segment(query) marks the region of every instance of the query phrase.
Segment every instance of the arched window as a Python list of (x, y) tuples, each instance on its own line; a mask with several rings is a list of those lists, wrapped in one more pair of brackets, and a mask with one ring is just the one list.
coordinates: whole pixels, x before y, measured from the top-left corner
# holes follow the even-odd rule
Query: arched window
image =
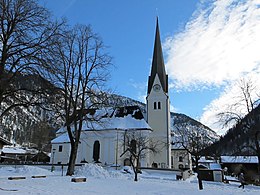
[(96, 163), (100, 162), (99, 161), (100, 155), (100, 145), (99, 141), (95, 141), (94, 143), (93, 150), (93, 158)]

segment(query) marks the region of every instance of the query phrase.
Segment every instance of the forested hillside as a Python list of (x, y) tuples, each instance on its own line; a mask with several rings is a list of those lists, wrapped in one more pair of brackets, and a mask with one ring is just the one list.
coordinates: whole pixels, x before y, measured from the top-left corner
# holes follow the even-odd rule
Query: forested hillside
[(260, 106), (259, 104), (256, 108), (247, 115), (233, 127), (227, 131), (225, 135), (220, 137), (220, 139), (209, 148), (208, 149), (208, 153), (210, 154), (214, 154), (218, 156), (221, 155), (257, 155), (257, 149), (256, 142), (260, 143)]

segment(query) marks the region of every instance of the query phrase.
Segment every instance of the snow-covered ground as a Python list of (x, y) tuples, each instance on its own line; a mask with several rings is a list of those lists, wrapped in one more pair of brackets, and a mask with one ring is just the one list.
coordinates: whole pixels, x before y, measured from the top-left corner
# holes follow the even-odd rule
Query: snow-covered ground
[[(155, 173), (144, 172), (140, 176), (138, 182), (133, 182), (133, 174), (126, 174), (119, 170), (105, 169), (96, 165), (89, 164), (77, 169), (75, 177), (81, 177), (83, 176), (87, 178), (87, 182), (78, 183), (70, 182), (73, 177), (65, 176), (61, 176), (61, 171), (50, 172), (49, 170), (42, 168), (29, 166), (15, 167), (6, 166), (0, 168), (0, 194), (16, 195), (35, 194), (39, 195), (43, 194), (54, 195), (83, 195), (102, 194), (106, 195), (127, 194), (143, 195), (149, 194), (186, 195), (194, 195), (198, 194), (203, 195), (216, 195), (249, 194), (260, 194), (260, 187), (247, 185), (244, 190), (238, 187), (240, 183), (232, 183), (228, 184), (213, 182), (209, 182), (203, 181), (204, 190), (200, 191), (198, 188), (196, 177), (194, 176), (185, 181), (179, 181), (175, 180), (176, 175), (172, 174), (165, 174), (161, 172)], [(25, 176), (27, 179), (19, 180), (9, 180), (7, 179), (12, 176)], [(48, 176), (45, 178), (30, 178), (35, 175), (43, 175)]]

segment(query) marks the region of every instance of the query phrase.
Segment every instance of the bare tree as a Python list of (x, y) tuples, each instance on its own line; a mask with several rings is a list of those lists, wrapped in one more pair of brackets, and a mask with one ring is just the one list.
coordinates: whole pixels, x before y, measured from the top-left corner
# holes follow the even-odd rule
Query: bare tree
[[(240, 92), (237, 96), (236, 100), (237, 101), (230, 105), (229, 111), (225, 111), (218, 114), (219, 119), (223, 124), (223, 126), (227, 126), (235, 123), (236, 127), (237, 125), (241, 131), (247, 136), (242, 136), (235, 142), (239, 142), (240, 144), (236, 149), (241, 152), (244, 149), (253, 151), (253, 155), (254, 154), (258, 156), (258, 171), (260, 174), (260, 114), (259, 110), (260, 96), (259, 91), (257, 91), (254, 83), (249, 79), (241, 79), (238, 84)], [(243, 112), (239, 111), (243, 109)]]
[(202, 180), (201, 180), (199, 168), (199, 160), (204, 153), (203, 154), (204, 151), (212, 142), (208, 135), (203, 127), (193, 127), (189, 128), (188, 126), (183, 126), (185, 127), (174, 127), (177, 129), (177, 133), (178, 133), (175, 138), (175, 141), (171, 144), (176, 144), (180, 145), (180, 147), (185, 149), (187, 152), (191, 154), (195, 161), (195, 169), (196, 169), (199, 186), (199, 189), (202, 190), (203, 188)]
[(68, 30), (64, 30), (63, 35), (60, 39), (55, 52), (57, 66), (55, 72), (56, 72), (55, 79), (55, 85), (59, 88), (61, 96), (59, 101), (61, 106), (59, 111), (65, 122), (65, 124), (70, 141), (71, 148), (67, 173), (67, 175), (73, 175), (74, 171), (77, 154), (78, 146), (82, 129), (83, 122), (93, 118), (95, 116), (88, 117), (90, 110), (99, 108), (105, 103), (103, 89), (108, 78), (108, 68), (111, 63), (111, 57), (104, 52), (105, 47), (99, 37), (93, 32), (89, 26), (78, 25), (73, 28)]
[(150, 153), (158, 153), (158, 142), (156, 142), (151, 138), (149, 136), (147, 132), (145, 133), (141, 130), (139, 131), (126, 131), (123, 144), (126, 146), (126, 150), (124, 152), (121, 156), (125, 155), (125, 154), (129, 155), (129, 157), (130, 163), (135, 175), (134, 180), (134, 181), (138, 181), (138, 173), (140, 173), (141, 172), (140, 167), (140, 163), (141, 159), (144, 159)]
[[(24, 80), (31, 79), (30, 75), (38, 75), (39, 80), (43, 81), (42, 76), (38, 73), (42, 73), (50, 69), (49, 65), (51, 61), (49, 57), (50, 51), (55, 41), (54, 37), (58, 34), (58, 30), (61, 24), (51, 21), (50, 13), (43, 7), (37, 4), (37, 0), (0, 0), (0, 112), (0, 117), (4, 116), (9, 111), (15, 107), (20, 106), (27, 107), (31, 105), (41, 105), (44, 92), (46, 91), (41, 87), (37, 87), (32, 81), (29, 86), (25, 84), (21, 85), (19, 81)], [(2, 105), (5, 101), (6, 105)], [(46, 87), (48, 85), (41, 85)]]

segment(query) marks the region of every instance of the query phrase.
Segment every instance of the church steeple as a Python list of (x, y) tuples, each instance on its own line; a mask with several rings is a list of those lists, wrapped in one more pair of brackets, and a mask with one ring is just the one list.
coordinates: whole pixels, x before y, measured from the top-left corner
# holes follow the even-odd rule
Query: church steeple
[(153, 130), (153, 131), (150, 135), (152, 139), (159, 143), (160, 147), (162, 147), (160, 152), (151, 156), (150, 163), (153, 164), (152, 166), (163, 168), (167, 167), (170, 168), (171, 166), (171, 150), (170, 137), (171, 133), (170, 128), (170, 102), (168, 92), (168, 77), (166, 74), (164, 62), (160, 37), (158, 17), (157, 16), (156, 26), (156, 30), (154, 46), (152, 65), (151, 69), (151, 73), (148, 80), (148, 91), (147, 95), (146, 100), (147, 121), (150, 126)]
[(159, 79), (161, 83), (162, 88), (165, 93), (168, 93), (168, 75), (166, 75), (165, 67), (164, 63), (162, 50), (160, 37), (159, 26), (158, 18), (157, 16), (156, 29), (155, 40), (154, 44), (154, 48), (152, 66), (151, 73), (149, 77), (148, 86), (148, 90), (147, 94), (149, 94), (151, 91), (154, 81), (156, 74), (158, 74)]

